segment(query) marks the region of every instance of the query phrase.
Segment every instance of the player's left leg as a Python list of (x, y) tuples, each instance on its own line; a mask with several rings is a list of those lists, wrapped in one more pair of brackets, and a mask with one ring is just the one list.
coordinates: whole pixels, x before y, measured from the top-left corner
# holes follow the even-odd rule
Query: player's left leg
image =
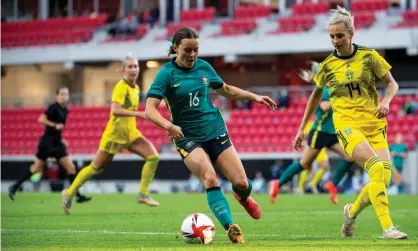
[[(252, 189), (252, 184), (248, 179), (241, 161), (233, 145), (229, 144), (225, 144), (226, 146), (219, 144), (215, 140), (214, 145), (214, 151), (210, 153), (211, 160), (214, 161), (221, 171), (232, 184), (232, 188), (234, 192), (234, 196), (237, 200), (245, 209), (252, 218), (257, 219), (261, 218), (261, 211), (258, 205), (255, 200), (250, 197)], [(219, 142), (224, 142), (226, 141), (219, 140)]]
[(314, 194), (318, 194), (319, 192), (317, 188), (318, 183), (320, 182), (323, 176), (329, 168), (329, 161), (328, 156), (325, 149), (324, 147), (320, 152), (316, 159), (317, 164), (318, 162), (319, 168), (315, 173), (310, 183), (309, 182), (309, 186)]
[[(68, 176), (68, 179), (70, 183), (70, 185), (72, 184), (76, 176), (76, 169), (74, 164), (70, 156), (69, 155), (65, 155), (62, 157), (58, 157), (58, 161), (63, 167), (67, 172)], [(91, 197), (90, 197), (83, 195), (77, 190), (76, 195), (75, 193), (76, 198), (76, 202), (79, 203), (87, 202), (91, 200)]]
[(159, 155), (156, 149), (152, 143), (146, 137), (142, 136), (132, 142), (128, 149), (129, 151), (138, 155), (144, 158), (145, 162), (142, 169), (141, 176), (139, 191), (137, 198), (138, 203), (144, 203), (150, 206), (157, 206), (160, 204), (151, 198), (149, 194), (149, 187), (155, 175), (159, 162)]
[(298, 183), (298, 187), (297, 192), (299, 194), (304, 194), (305, 184), (309, 177), (310, 172), (309, 170), (305, 170), (301, 172), (300, 175)]

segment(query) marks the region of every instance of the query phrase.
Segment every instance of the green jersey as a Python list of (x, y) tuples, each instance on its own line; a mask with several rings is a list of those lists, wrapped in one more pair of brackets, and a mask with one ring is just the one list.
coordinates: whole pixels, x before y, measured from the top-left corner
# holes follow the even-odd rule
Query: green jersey
[[(319, 105), (314, 112), (315, 113), (316, 119), (312, 127), (312, 130), (315, 130), (330, 134), (336, 134), (334, 126), (333, 121), (332, 115), (333, 113), (332, 109), (326, 112), (321, 109)], [(330, 101), (330, 89), (326, 86), (323, 91), (322, 98), (321, 102), (322, 101)]]
[(158, 73), (147, 94), (147, 98), (151, 97), (160, 99), (164, 99), (170, 111), (172, 123), (182, 128), (184, 136), (182, 140), (173, 142), (177, 145), (190, 141), (201, 142), (208, 141), (226, 133), (227, 129), (219, 108), (212, 104), (209, 94), (209, 88), (216, 89), (223, 87), (224, 82), (209, 63), (201, 59), (197, 58), (192, 68), (186, 68), (178, 66), (175, 62), (175, 57), (171, 61), (164, 65)]
[(408, 148), (407, 145), (403, 144), (392, 144), (391, 146), (390, 144), (389, 151), (391, 152), (395, 152), (395, 154), (393, 158), (393, 165), (400, 171), (402, 171), (404, 162), (404, 158), (400, 155), (403, 153), (407, 153), (408, 152)]

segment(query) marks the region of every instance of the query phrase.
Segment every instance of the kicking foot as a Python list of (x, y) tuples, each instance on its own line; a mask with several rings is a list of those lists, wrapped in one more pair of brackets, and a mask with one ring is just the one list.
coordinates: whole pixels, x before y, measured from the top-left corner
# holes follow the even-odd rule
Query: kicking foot
[(328, 192), (329, 196), (330, 199), (333, 204), (338, 204), (337, 194), (338, 190), (336, 186), (330, 181), (329, 181), (324, 185), (324, 189)]
[(349, 212), (352, 205), (353, 204), (346, 204), (344, 208), (345, 221), (342, 227), (341, 232), (342, 236), (347, 237), (352, 237), (354, 234), (354, 226), (355, 220), (352, 216), (351, 217)]
[(67, 194), (68, 189), (66, 189), (61, 192), (62, 202), (62, 208), (63, 208), (65, 213), (68, 215), (72, 212), (71, 211), (72, 198), (70, 198)]
[(261, 210), (259, 206), (255, 200), (253, 198), (249, 197), (248, 197), (244, 200), (240, 199), (238, 195), (234, 191), (234, 196), (237, 201), (242, 205), (250, 216), (255, 219), (259, 219), (261, 216)]
[(384, 232), (383, 237), (385, 239), (407, 239), (407, 234), (401, 232), (394, 227), (392, 227), (390, 228)]
[(10, 186), (9, 189), (8, 193), (9, 197), (13, 202), (15, 199), (16, 190), (17, 190), (14, 186)]
[(146, 204), (150, 206), (156, 207), (160, 205), (159, 202), (156, 201), (151, 198), (150, 195), (144, 195), (140, 193), (139, 193), (137, 197), (137, 202), (143, 204), (141, 203)]
[(279, 181), (277, 180), (272, 180), (269, 185), (269, 194), (271, 203), (275, 204), (277, 196), (280, 192)]
[(76, 202), (78, 203), (82, 203), (90, 201), (92, 198), (93, 197), (89, 197), (84, 195), (80, 195), (76, 197)]
[(228, 236), (230, 240), (234, 243), (238, 243), (243, 244), (245, 243), (241, 228), (236, 224), (231, 224), (229, 227), (228, 232)]

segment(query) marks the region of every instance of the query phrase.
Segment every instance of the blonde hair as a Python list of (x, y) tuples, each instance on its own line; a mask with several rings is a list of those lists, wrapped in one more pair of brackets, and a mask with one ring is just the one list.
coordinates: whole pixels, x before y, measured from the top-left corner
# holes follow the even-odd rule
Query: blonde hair
[(119, 72), (123, 72), (126, 65), (126, 61), (130, 60), (134, 61), (138, 61), (139, 60), (130, 53), (128, 53), (128, 55), (124, 58), (125, 59), (121, 61), (121, 65), (118, 70)]
[(332, 10), (332, 14), (329, 20), (329, 25), (338, 24), (336, 23), (341, 23), (341, 22), (345, 24), (345, 27), (347, 31), (354, 32), (355, 29), (354, 24), (354, 17), (349, 11), (342, 7), (338, 6), (337, 7), (337, 8)]

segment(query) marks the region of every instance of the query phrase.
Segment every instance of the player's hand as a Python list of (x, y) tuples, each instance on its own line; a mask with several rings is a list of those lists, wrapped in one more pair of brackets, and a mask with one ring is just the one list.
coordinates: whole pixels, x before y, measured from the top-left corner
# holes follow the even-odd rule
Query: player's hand
[(255, 96), (254, 100), (258, 103), (263, 104), (267, 106), (268, 106), (271, 111), (275, 111), (277, 109), (277, 105), (270, 97), (266, 96), (255, 95)]
[(295, 138), (294, 145), (295, 146), (293, 146), (295, 150), (299, 151), (302, 147), (302, 143), (305, 137), (305, 135), (304, 130), (299, 130)]
[(383, 100), (377, 107), (374, 113), (375, 116), (379, 119), (384, 118), (388, 115), (389, 111), (389, 102)]
[(55, 129), (58, 131), (59, 131), (63, 130), (64, 126), (64, 124), (60, 123), (59, 123), (55, 125)]
[(181, 140), (184, 136), (180, 127), (173, 124), (171, 124), (167, 129), (169, 135), (171, 139), (177, 140)]

